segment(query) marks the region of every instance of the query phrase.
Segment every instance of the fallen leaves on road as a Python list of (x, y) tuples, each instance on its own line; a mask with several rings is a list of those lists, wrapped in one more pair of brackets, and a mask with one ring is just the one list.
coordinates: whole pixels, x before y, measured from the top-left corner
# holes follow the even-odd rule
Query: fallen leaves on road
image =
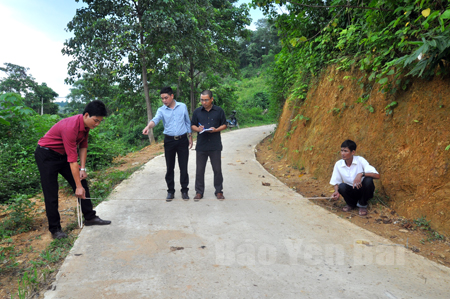
[(361, 240), (356, 240), (356, 244), (360, 244), (368, 246), (370, 246), (370, 242), (369, 241)]
[(181, 247), (171, 246), (170, 249), (172, 251), (183, 250), (184, 248), (185, 247)]

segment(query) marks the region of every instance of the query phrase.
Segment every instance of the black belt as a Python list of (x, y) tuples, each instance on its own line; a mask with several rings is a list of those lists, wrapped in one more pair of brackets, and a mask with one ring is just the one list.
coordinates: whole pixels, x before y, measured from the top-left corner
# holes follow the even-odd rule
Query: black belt
[(39, 148), (49, 151), (51, 151), (61, 156), (65, 156), (64, 155), (57, 152), (49, 148), (38, 145)]
[(185, 134), (177, 136), (172, 136), (164, 134), (165, 138), (165, 139), (172, 140), (177, 140), (182, 139), (182, 138), (187, 136), (187, 133), (185, 133)]

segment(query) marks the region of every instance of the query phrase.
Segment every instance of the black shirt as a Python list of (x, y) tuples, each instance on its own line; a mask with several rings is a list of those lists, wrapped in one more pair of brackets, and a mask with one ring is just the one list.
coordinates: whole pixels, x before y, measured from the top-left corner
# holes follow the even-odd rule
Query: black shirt
[[(209, 112), (203, 106), (198, 108), (194, 110), (192, 117), (191, 124), (197, 126), (203, 125), (206, 130), (211, 127), (218, 128), (226, 123), (226, 118), (223, 109), (218, 106), (213, 105)], [(196, 151), (221, 151), (222, 149), (221, 137), (220, 132), (211, 133), (210, 132), (206, 132), (197, 135), (197, 140)]]

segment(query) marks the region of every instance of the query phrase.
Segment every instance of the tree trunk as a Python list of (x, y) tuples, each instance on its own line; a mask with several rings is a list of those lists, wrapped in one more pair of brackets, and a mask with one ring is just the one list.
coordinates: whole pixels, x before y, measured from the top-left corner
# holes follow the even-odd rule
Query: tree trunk
[[(148, 123), (153, 118), (149, 93), (148, 83), (147, 78), (147, 74), (145, 62), (145, 57), (141, 57), (142, 69), (142, 75), (144, 90), (145, 97), (147, 109)], [(154, 134), (153, 132), (153, 128), (150, 128), (148, 135), (150, 144), (156, 143), (155, 142)]]
[(181, 82), (181, 76), (182, 66), (180, 63), (180, 67), (178, 76), (177, 87), (176, 96), (176, 100), (179, 101), (180, 94)]
[[(147, 75), (145, 51), (140, 49), (139, 53), (141, 62), (142, 70), (142, 78), (146, 103), (147, 111), (148, 123), (153, 117), (149, 94), (149, 91)], [(140, 30), (139, 34), (140, 36), (140, 45), (144, 47), (144, 31), (142, 27), (142, 10), (141, 12), (142, 7), (140, 6), (141, 2), (135, 1), (135, 7), (137, 14), (139, 22)], [(150, 128), (148, 134), (150, 144), (155, 143), (153, 128)]]
[[(149, 90), (147, 76), (146, 62), (144, 50), (140, 52), (141, 57), (142, 73), (142, 77), (145, 97), (147, 110), (148, 122), (153, 118), (152, 110), (151, 105), (149, 94)], [(150, 144), (156, 143), (155, 142), (153, 128), (149, 128), (148, 136)], [(140, 40), (142, 46), (144, 43), (143, 34), (142, 30), (140, 34)]]
[(189, 76), (191, 80), (190, 81), (190, 96), (191, 110), (192, 114), (195, 109), (196, 105), (195, 97), (194, 78), (194, 65), (191, 59), (190, 63)]

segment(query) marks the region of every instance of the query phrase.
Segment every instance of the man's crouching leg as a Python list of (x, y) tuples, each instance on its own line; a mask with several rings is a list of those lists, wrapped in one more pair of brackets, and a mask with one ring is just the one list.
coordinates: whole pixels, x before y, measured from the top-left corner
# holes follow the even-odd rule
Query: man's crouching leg
[(362, 195), (357, 204), (358, 207), (367, 208), (368, 204), (368, 201), (373, 198), (374, 193), (375, 189), (373, 178), (369, 177), (365, 177), (363, 181), (362, 182)]
[(344, 199), (348, 207), (344, 207), (344, 211), (348, 211), (352, 209), (356, 208), (358, 201), (359, 198), (357, 192), (358, 190), (347, 184), (343, 183), (342, 182), (339, 186), (338, 191), (340, 194)]

